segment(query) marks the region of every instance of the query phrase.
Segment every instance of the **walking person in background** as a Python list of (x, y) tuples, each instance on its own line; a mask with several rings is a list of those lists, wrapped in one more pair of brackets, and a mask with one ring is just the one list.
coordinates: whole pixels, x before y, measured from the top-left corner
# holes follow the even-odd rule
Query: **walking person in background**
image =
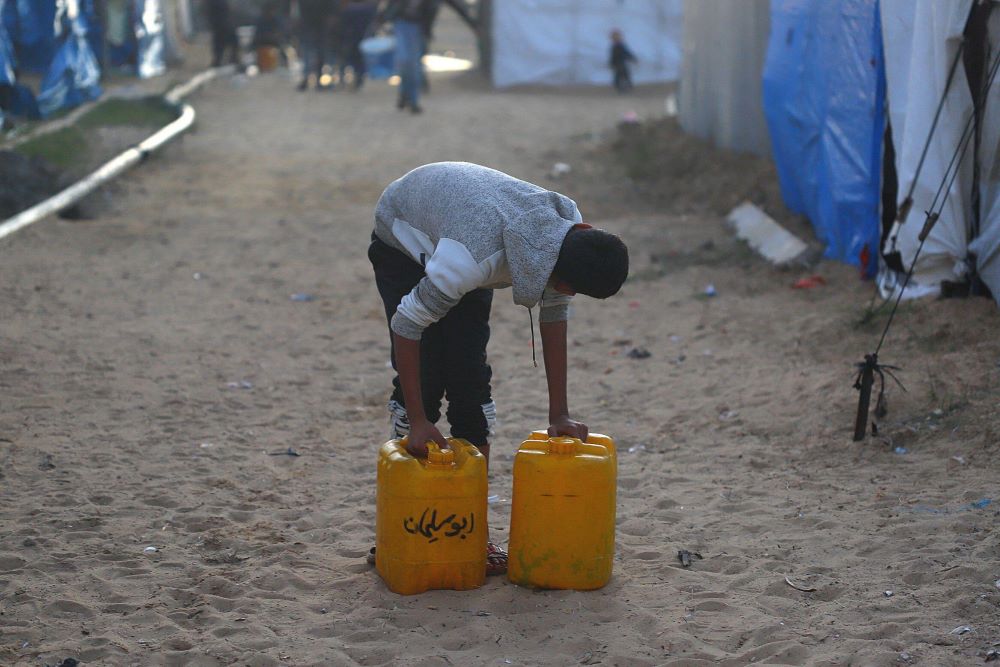
[(408, 108), (414, 115), (422, 112), (419, 102), (422, 75), (421, 59), (425, 49), (424, 27), (427, 22), (427, 16), (436, 9), (437, 4), (436, 0), (390, 0), (382, 18), (393, 22), (393, 30), (396, 41), (395, 57), (397, 70), (401, 80), (397, 107), (401, 110)]
[(340, 81), (345, 81), (345, 74), (347, 67), (351, 68), (353, 75), (353, 90), (360, 90), (363, 85), (366, 74), (366, 67), (363, 55), (360, 49), (360, 45), (374, 20), (378, 4), (372, 0), (351, 0), (341, 9), (340, 24), (340, 42), (341, 46), (340, 67)]
[(222, 66), (227, 50), (230, 56), (229, 61), (234, 65), (239, 65), (239, 46), (234, 24), (232, 17), (228, 0), (206, 0), (205, 11), (212, 35), (212, 50), (213, 56), (212, 67)]
[[(428, 5), (423, 13), (422, 20), (422, 24), (423, 46), (421, 55), (422, 56), (427, 55), (433, 36), (433, 26), (440, 8), (441, 0), (428, 0)], [(421, 56), (421, 88), (422, 94), (426, 94), (430, 92), (429, 78)]]
[(616, 29), (611, 32), (611, 38), (612, 44), (609, 59), (609, 65), (614, 73), (613, 85), (619, 93), (625, 93), (633, 88), (629, 63), (638, 61), (634, 55), (626, 45), (621, 32)]
[(293, 13), (296, 17), (299, 55), (303, 63), (302, 77), (298, 86), (299, 92), (308, 90), (311, 76), (315, 76), (315, 85), (317, 89), (324, 89), (321, 79), (328, 54), (330, 32), (335, 0), (297, 0)]

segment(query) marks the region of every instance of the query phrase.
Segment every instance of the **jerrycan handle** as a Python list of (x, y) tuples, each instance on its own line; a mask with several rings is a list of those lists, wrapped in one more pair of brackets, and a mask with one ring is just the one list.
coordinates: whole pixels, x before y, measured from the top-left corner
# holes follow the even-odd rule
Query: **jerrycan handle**
[(455, 462), (455, 452), (453, 448), (445, 449), (443, 451), (437, 443), (431, 442), (427, 444), (427, 466), (432, 467), (441, 468), (454, 466)]
[(582, 441), (576, 438), (559, 436), (559, 437), (549, 437), (549, 454), (568, 455), (576, 454)]

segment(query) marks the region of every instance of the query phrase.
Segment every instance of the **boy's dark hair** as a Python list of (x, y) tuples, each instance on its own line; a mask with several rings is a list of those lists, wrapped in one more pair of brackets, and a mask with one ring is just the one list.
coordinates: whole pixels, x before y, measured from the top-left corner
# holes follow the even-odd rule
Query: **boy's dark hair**
[(600, 229), (588, 228), (571, 230), (564, 239), (553, 273), (553, 278), (565, 282), (574, 292), (601, 299), (607, 298), (618, 292), (628, 275), (629, 260), (627, 247), (618, 236)]

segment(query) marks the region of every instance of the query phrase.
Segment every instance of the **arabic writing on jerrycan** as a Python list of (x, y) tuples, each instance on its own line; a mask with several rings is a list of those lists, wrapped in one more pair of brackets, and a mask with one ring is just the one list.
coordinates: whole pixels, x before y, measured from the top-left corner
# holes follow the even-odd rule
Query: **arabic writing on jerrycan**
[(481, 586), (485, 579), (487, 534), (487, 494), (486, 461), (476, 447), (461, 439), (449, 439), (450, 449), (441, 449), (429, 442), (427, 458), (415, 458), (406, 451), (406, 439), (389, 441), (381, 447), (378, 458), (376, 508), (376, 568), (390, 590), (400, 594), (414, 594), (433, 589), (467, 590)]
[(614, 442), (607, 436), (592, 433), (585, 442), (575, 438), (549, 437), (545, 432), (535, 431), (520, 447), (515, 457), (509, 550), (509, 580), (516, 584), (538, 588), (591, 590), (603, 587), (611, 578), (615, 536), (617, 459)]

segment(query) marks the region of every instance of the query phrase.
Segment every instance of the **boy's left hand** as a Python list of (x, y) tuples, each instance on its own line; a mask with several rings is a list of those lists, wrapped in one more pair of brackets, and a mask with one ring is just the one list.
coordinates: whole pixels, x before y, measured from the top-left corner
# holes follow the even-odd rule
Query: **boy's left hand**
[(566, 415), (553, 421), (548, 429), (549, 436), (563, 436), (577, 438), (585, 442), (589, 434), (589, 430), (586, 424), (572, 419)]

